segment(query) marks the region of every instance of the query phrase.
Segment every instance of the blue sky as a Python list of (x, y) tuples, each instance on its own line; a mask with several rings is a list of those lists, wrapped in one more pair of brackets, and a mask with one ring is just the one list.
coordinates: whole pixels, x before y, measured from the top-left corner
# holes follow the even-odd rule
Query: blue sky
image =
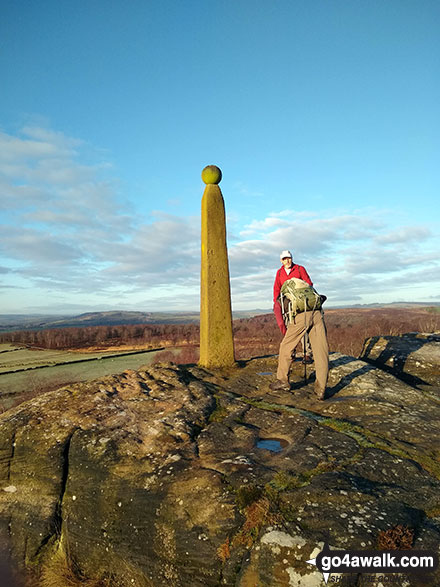
[(440, 302), (439, 203), (440, 4), (436, 1), (379, 0), (359, 1), (233, 0), (152, 0), (69, 2), (64, 0), (37, 2), (17, 0), (2, 3), (0, 28), (0, 313), (74, 313), (97, 310), (193, 310), (199, 307), (201, 169), (208, 164), (216, 164), (224, 171), (221, 184), (226, 206), (233, 309), (270, 308), (273, 282), (281, 249), (292, 249), (295, 261), (305, 266), (319, 292), (328, 295), (328, 306), (397, 301)]

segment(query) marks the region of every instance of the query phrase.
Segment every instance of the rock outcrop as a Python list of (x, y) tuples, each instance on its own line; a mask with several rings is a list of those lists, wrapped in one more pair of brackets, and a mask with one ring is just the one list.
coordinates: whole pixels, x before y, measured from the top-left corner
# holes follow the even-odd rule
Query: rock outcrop
[[(254, 359), (224, 372), (167, 364), (59, 389), (36, 398), (0, 416), (0, 535), (10, 560), (30, 577), (33, 585), (60, 585), (96, 580), (95, 585), (196, 587), (215, 586), (316, 586), (324, 584), (322, 574), (306, 561), (317, 556), (325, 541), (337, 548), (372, 549), (396, 527), (407, 528), (413, 548), (438, 551), (440, 542), (439, 385), (431, 384), (432, 393), (417, 388), (363, 360), (332, 353), (328, 400), (319, 403), (313, 393), (313, 368), (309, 366), (309, 383), (303, 384), (301, 364), (292, 365), (292, 393), (269, 391), (277, 357)], [(425, 579), (412, 575), (403, 585), (426, 585)], [(344, 575), (344, 585), (360, 585), (357, 575)], [(438, 571), (427, 584), (440, 584)]]
[(383, 369), (387, 370), (407, 382), (419, 388), (429, 390), (430, 386), (440, 386), (440, 333), (410, 333), (400, 336), (392, 336), (372, 337), (366, 340), (360, 357), (365, 360)]

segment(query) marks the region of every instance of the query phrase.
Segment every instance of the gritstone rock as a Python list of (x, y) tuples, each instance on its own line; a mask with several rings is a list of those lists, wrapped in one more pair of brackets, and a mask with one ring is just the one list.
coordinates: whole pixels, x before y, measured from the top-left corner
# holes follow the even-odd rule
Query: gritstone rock
[[(318, 553), (328, 538), (333, 548), (376, 549), (379, 534), (401, 524), (412, 529), (415, 549), (437, 549), (440, 542), (440, 480), (438, 426), (440, 407), (436, 393), (427, 393), (360, 359), (334, 353), (330, 357), (330, 400), (317, 403), (313, 390), (313, 375), (306, 386), (302, 383), (299, 363), (292, 368), (293, 393), (270, 393), (268, 372), (276, 371), (276, 357), (250, 360), (239, 368), (213, 373), (206, 369), (166, 364), (59, 389), (18, 406), (0, 416), (0, 536), (13, 563), (35, 577), (48, 576), (70, 566), (81, 578), (107, 580), (109, 584), (166, 587), (323, 585), (321, 572), (306, 562)], [(278, 439), (281, 448), (277, 453), (257, 446), (260, 439)], [(408, 585), (419, 586), (416, 575)], [(438, 574), (429, 583), (440, 584)], [(347, 577), (347, 586), (358, 579)]]

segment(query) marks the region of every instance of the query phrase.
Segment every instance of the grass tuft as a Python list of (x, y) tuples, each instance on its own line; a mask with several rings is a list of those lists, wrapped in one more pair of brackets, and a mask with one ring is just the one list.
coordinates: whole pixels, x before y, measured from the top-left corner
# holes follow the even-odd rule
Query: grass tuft
[(55, 553), (43, 567), (39, 584), (39, 587), (78, 587), (82, 586), (87, 587), (110, 587), (110, 583), (99, 580), (92, 580), (84, 578), (78, 571), (63, 546), (60, 546)]
[(275, 524), (279, 521), (277, 515), (270, 513), (271, 504), (267, 497), (262, 497), (245, 508), (245, 520), (243, 525), (239, 531), (232, 540), (231, 546), (243, 545), (247, 548), (251, 548), (258, 537), (261, 529), (264, 525), (271, 524)]

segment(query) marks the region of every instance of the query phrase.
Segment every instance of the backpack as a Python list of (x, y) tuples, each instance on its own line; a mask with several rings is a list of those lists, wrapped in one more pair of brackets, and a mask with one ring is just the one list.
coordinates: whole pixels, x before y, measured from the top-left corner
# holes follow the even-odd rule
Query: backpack
[(284, 319), (286, 326), (290, 323), (297, 314), (306, 311), (321, 310), (324, 296), (320, 296), (313, 287), (301, 279), (294, 277), (284, 282), (281, 287), (280, 294), (280, 302)]

